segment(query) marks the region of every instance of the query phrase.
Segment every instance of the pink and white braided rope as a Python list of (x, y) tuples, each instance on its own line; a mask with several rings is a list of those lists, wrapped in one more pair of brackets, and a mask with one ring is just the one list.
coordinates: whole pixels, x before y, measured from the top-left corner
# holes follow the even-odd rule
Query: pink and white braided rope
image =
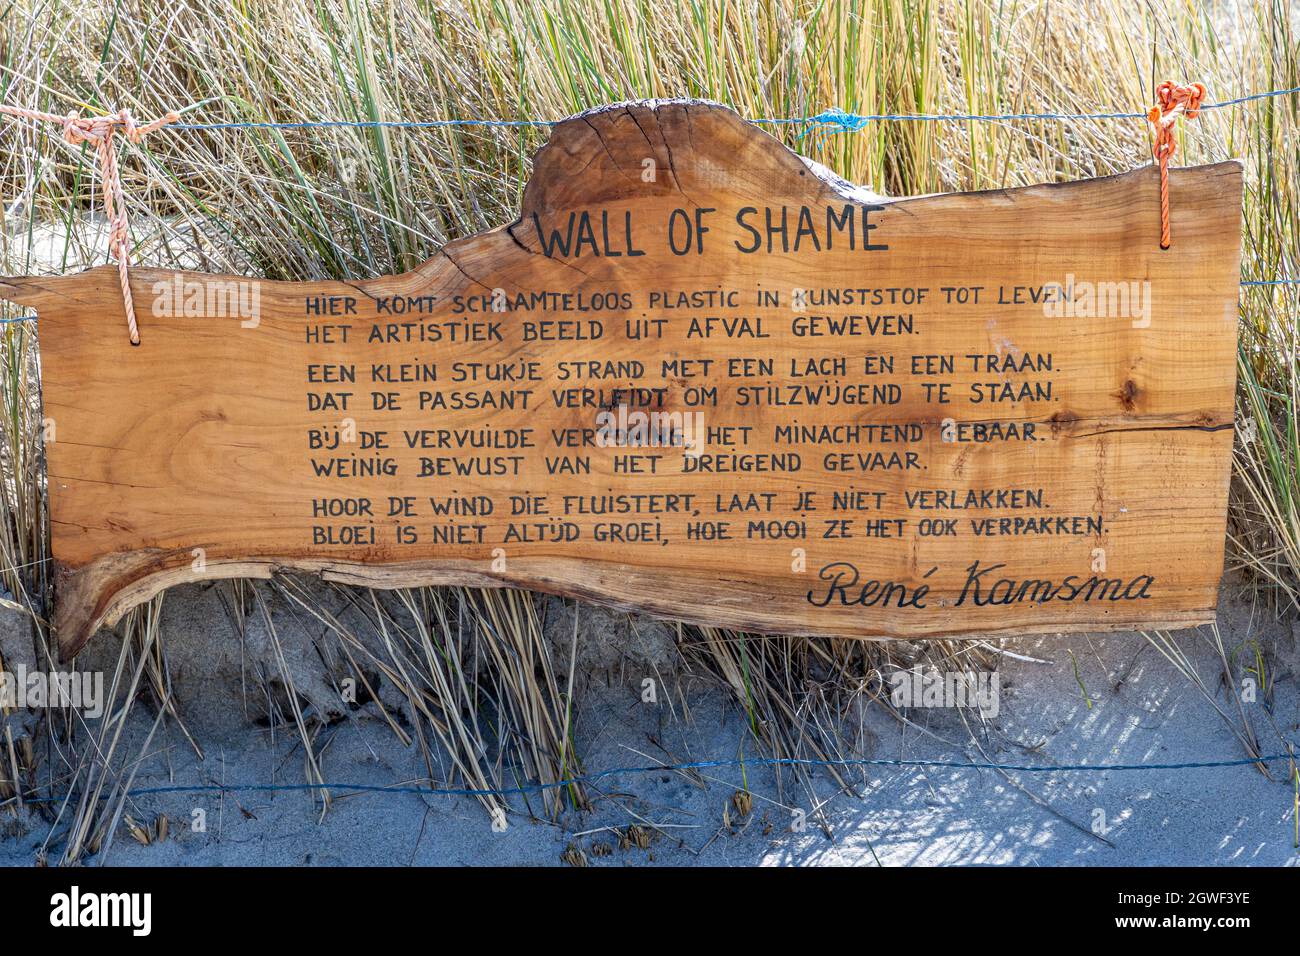
[(138, 126), (125, 108), (116, 114), (97, 117), (80, 117), (73, 111), (64, 116), (46, 112), (0, 104), (0, 114), (26, 119), (61, 124), (64, 140), (73, 145), (89, 144), (95, 147), (101, 184), (104, 212), (109, 225), (109, 248), (117, 262), (121, 289), (131, 343), (138, 346), (140, 339), (128, 274), (130, 262), (129, 222), (119, 170), (114, 139), (119, 129), (133, 143), (138, 144), (146, 135), (180, 119), (179, 113), (172, 111), (144, 126)]

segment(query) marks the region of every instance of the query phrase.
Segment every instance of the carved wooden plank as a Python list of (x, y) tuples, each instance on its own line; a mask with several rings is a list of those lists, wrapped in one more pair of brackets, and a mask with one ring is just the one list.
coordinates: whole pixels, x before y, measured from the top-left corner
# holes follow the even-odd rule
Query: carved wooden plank
[[(38, 309), (45, 409), (56, 431), (47, 447), (60, 646), (69, 654), (130, 607), (176, 582), (300, 569), (381, 588), (436, 583), (524, 586), (693, 621), (771, 632), (918, 637), (1198, 624), (1212, 619), (1221, 572), (1232, 439), (1241, 177), (1237, 162), (1172, 171), (1173, 250), (1159, 250), (1156, 171), (1053, 186), (887, 200), (837, 181), (722, 107), (684, 102), (611, 107), (560, 123), (537, 157), (516, 223), (453, 244), (411, 273), (361, 282), (282, 283), (143, 269), (132, 271), (143, 345), (129, 346), (112, 268), (57, 279), (9, 278), (0, 293)], [(659, 431), (634, 432), (654, 412)]]

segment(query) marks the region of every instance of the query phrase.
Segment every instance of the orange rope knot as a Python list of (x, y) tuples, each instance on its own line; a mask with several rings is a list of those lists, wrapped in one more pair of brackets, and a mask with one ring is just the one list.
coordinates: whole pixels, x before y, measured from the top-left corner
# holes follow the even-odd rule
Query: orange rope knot
[(88, 118), (71, 112), (64, 116), (0, 104), (0, 113), (17, 117), (61, 124), (65, 141), (73, 146), (86, 145), (95, 147), (100, 180), (104, 213), (109, 226), (109, 248), (117, 262), (124, 307), (131, 343), (138, 346), (140, 339), (128, 274), (130, 262), (129, 224), (124, 193), (120, 176), (114, 139), (119, 128), (133, 144), (138, 144), (148, 134), (180, 119), (179, 112), (172, 111), (144, 126), (137, 126), (127, 109), (113, 115)]
[(1160, 174), (1161, 230), (1160, 248), (1167, 249), (1171, 246), (1170, 231), (1168, 165), (1177, 148), (1173, 132), (1174, 125), (1180, 113), (1187, 119), (1194, 119), (1198, 114), (1207, 90), (1203, 84), (1178, 85), (1166, 80), (1157, 87), (1156, 92), (1158, 105), (1149, 110), (1148, 117), (1155, 128), (1155, 141), (1152, 152), (1159, 165)]

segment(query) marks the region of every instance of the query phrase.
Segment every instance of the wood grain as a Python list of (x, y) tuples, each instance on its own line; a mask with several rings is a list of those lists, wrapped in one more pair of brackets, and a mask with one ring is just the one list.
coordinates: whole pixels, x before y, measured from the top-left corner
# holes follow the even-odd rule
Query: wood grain
[[(38, 310), (45, 411), (56, 431), (47, 446), (59, 645), (69, 655), (128, 609), (173, 583), (298, 569), (381, 588), (442, 583), (528, 587), (686, 620), (755, 630), (884, 638), (1194, 625), (1213, 619), (1222, 564), (1232, 436), (1242, 171), (1236, 162), (1171, 171), (1173, 249), (1158, 249), (1158, 176), (1150, 167), (1107, 179), (979, 193), (884, 200), (833, 179), (721, 106), (678, 102), (616, 106), (561, 122), (537, 157), (517, 222), (452, 244), (411, 273), (358, 282), (283, 283), (135, 268), (132, 275), (143, 345), (130, 347), (112, 268), (67, 277), (5, 279), (0, 294)], [(630, 385), (658, 390), (654, 412), (701, 413), (709, 442), (700, 448), (556, 447), (555, 431), (589, 435)], [(309, 437), (347, 424), (390, 435), (393, 476), (318, 478)], [(564, 514), (562, 502), (607, 495), (693, 496), (689, 512), (604, 516)], [(482, 451), (410, 449), (403, 434), (438, 429), (505, 440), (532, 429), (533, 448)], [(528, 408), (420, 408), (420, 392), (483, 394), (527, 390)], [(500, 335), (473, 342), (387, 341), (389, 325), (449, 328), (464, 318)], [(515, 299), (542, 291), (571, 297), (552, 307), (456, 315), (457, 296)], [(519, 473), (420, 477), (420, 459), (511, 459)], [(823, 290), (928, 290), (922, 302), (818, 305)], [(537, 370), (530, 383), (454, 382), (456, 362)], [(486, 496), (495, 513), (448, 522), (431, 512), (429, 498)], [(529, 340), (527, 331), (558, 321), (602, 324), (601, 339)], [(738, 455), (786, 468), (800, 455), (799, 471), (684, 472)], [(563, 254), (546, 238), (586, 212), (594, 241)], [(437, 382), (375, 383), (373, 366), (436, 366)], [(312, 516), (316, 500), (370, 501), (373, 513), (344, 521)], [(671, 307), (651, 294), (736, 292), (736, 304)], [(577, 540), (505, 540), (511, 526), (574, 527)], [(561, 363), (641, 363), (599, 367), (609, 378), (560, 381)], [(649, 543), (599, 539), (600, 523), (655, 531)], [(510, 496), (546, 497), (551, 514), (511, 517)], [(820, 441), (779, 441), (778, 427), (833, 426)], [(973, 442), (972, 424), (1014, 426), (1020, 438)], [(868, 579), (895, 583), (887, 599), (848, 604)], [(307, 394), (354, 393), (348, 410), (310, 408)], [(627, 321), (664, 319), (661, 338), (628, 338)], [(769, 403), (831, 392), (860, 399), (850, 404)], [(755, 538), (751, 520), (777, 530), (805, 526), (805, 538)], [(316, 543), (313, 534), (358, 527), (362, 543)], [(1031, 295), (1068, 285), (1072, 301), (1053, 310)], [(979, 286), (980, 302), (948, 303), (941, 290)], [(569, 388), (603, 389), (584, 407), (563, 407)], [(1086, 289), (1115, 282), (1104, 309), (1090, 309)], [(978, 508), (920, 508), (973, 491)], [(415, 515), (388, 517), (388, 497), (415, 499)], [(371, 408), (375, 391), (398, 393), (402, 410)], [(850, 317), (860, 317), (847, 334), (804, 335)], [(828, 225), (826, 209), (856, 222), (854, 236)], [(856, 509), (832, 510), (833, 495), (857, 490)], [(688, 536), (727, 521), (729, 541)], [(767, 245), (766, 210), (789, 225)], [(348, 342), (321, 342), (325, 327), (349, 327)], [(353, 367), (355, 383), (308, 381)], [(797, 511), (799, 493), (816, 492), (817, 510)], [(1092, 583), (1090, 596), (1068, 595), (1069, 580)], [(550, 474), (547, 463), (563, 460), (577, 473)], [(761, 323), (763, 338), (726, 334)], [(416, 543), (398, 541), (398, 524), (414, 528)], [(713, 387), (717, 405), (689, 404)], [(725, 511), (756, 500), (771, 510)], [(455, 524), (462, 542), (436, 540)]]

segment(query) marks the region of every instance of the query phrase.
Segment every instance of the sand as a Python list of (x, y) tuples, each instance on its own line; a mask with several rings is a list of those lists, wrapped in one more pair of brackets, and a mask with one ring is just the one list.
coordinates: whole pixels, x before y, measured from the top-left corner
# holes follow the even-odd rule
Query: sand
[[(515, 812), (501, 832), (471, 798), (337, 793), (326, 815), (306, 792), (141, 796), (129, 810), (140, 821), (164, 812), (172, 823), (167, 839), (143, 847), (122, 830), (108, 853), (88, 860), (91, 865), (560, 865), (579, 860), (594, 866), (661, 865), (1297, 865), (1295, 791), (1278, 763), (1272, 781), (1252, 767), (1182, 770), (1034, 773), (892, 766), (871, 768), (860, 794), (843, 794), (821, 773), (810, 793), (788, 775), (780, 788), (773, 768), (751, 765), (684, 773), (664, 771), (607, 778), (594, 786), (595, 808), (551, 822)], [(912, 728), (874, 710), (867, 717), (875, 757), (1035, 764), (1150, 763), (1239, 759), (1246, 755), (1229, 725), (1195, 687), (1138, 634), (1046, 636), (999, 642), (1005, 650), (1040, 662), (1003, 657), (1001, 708), (996, 718), (968, 726), (950, 709), (911, 710)], [(759, 757), (740, 714), (714, 686), (672, 675), (690, 709), (641, 702), (641, 669), (670, 666), (662, 631), (643, 619), (632, 637), (622, 616), (584, 608), (579, 619), (585, 669), (578, 696), (577, 735), (588, 772), (619, 766)], [(135, 786), (219, 782), (302, 783), (302, 753), (292, 728), (268, 729), (246, 712), (238, 642), (212, 589), (192, 586), (168, 593), (163, 627), (183, 715), (206, 753), (202, 762), (174, 729), (159, 736)], [(1256, 638), (1269, 652), (1276, 683), (1270, 712), (1263, 696), (1246, 710), (1266, 753), (1300, 739), (1299, 657), (1295, 629), (1224, 596), (1219, 623), (1229, 651)], [(325, 776), (333, 780), (371, 784), (417, 783), (425, 772), (416, 749), (403, 747), (369, 705), (327, 728), (322, 737)], [(36, 818), (22, 824), (0, 809), (0, 864), (31, 866), (48, 829)], [(1205, 632), (1176, 632), (1221, 707), (1228, 709), (1217, 658)], [(306, 638), (296, 649), (295, 673), (310, 687), (313, 653)], [(753, 813), (741, 817), (730, 800), (744, 779), (753, 796)], [(153, 717), (139, 706), (132, 732), (145, 733)], [(626, 840), (631, 823), (643, 827), (649, 841)], [(12, 617), (0, 629), (7, 645), (17, 639)], [(206, 813), (206, 833), (191, 829), (196, 809)], [(640, 647), (628, 664), (617, 643)], [(100, 635), (104, 653), (114, 653), (113, 638)]]

